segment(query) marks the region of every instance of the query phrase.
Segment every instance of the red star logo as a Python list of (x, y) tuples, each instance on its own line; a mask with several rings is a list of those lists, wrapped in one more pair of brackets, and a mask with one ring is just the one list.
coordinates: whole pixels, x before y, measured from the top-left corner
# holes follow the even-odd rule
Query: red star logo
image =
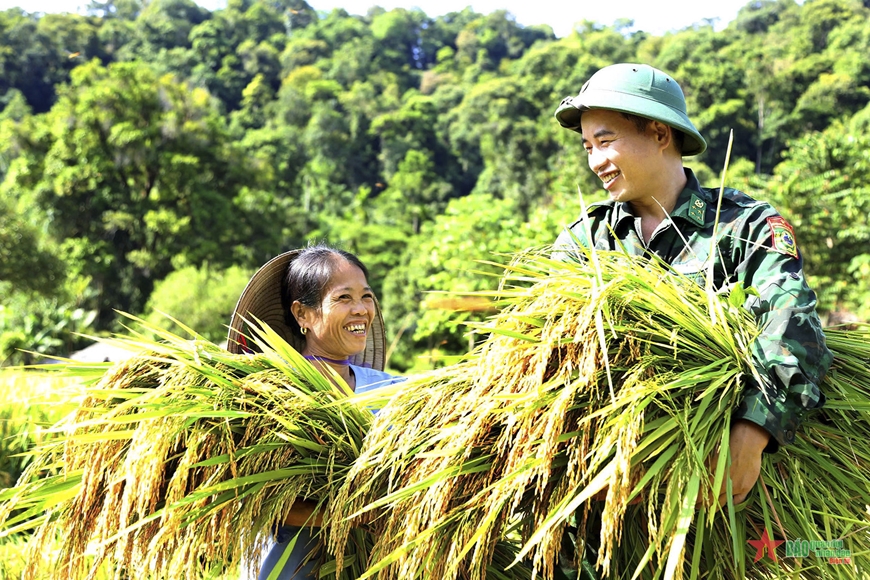
[(773, 540), (770, 537), (766, 528), (760, 540), (748, 540), (749, 544), (757, 549), (757, 551), (753, 562), (757, 562), (764, 557), (765, 549), (767, 549), (767, 554), (773, 561), (777, 561), (776, 553), (776, 549), (780, 544), (784, 543), (784, 540)]

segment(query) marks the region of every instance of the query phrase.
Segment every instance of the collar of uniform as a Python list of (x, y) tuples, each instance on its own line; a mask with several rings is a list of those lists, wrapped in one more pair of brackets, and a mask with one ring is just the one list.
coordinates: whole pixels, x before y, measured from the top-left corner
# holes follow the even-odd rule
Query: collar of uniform
[(706, 222), (707, 211), (706, 210), (708, 205), (714, 202), (712, 196), (701, 187), (697, 179), (691, 169), (684, 169), (687, 179), (686, 185), (678, 197), (677, 201), (671, 215), (672, 218), (680, 218), (695, 224), (697, 226), (703, 226)]
[[(714, 202), (712, 196), (702, 188), (691, 169), (684, 168), (687, 179), (687, 183), (679, 195), (673, 211), (671, 213), (671, 218), (678, 217), (699, 226), (704, 225), (706, 220), (706, 205)], [(619, 202), (614, 205), (614, 210), (611, 220), (611, 226), (615, 229), (623, 220), (636, 218), (629, 203)], [(698, 207), (694, 204), (699, 200), (704, 207)]]
[(614, 203), (614, 208), (611, 220), (611, 226), (615, 232), (617, 232), (621, 223), (627, 221), (631, 221), (636, 217), (631, 208), (629, 203), (622, 202)]

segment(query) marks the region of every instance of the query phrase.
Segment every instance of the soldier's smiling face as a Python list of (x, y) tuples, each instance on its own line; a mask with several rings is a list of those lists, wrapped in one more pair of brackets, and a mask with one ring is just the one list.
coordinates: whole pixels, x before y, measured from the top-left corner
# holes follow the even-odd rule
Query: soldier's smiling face
[(600, 109), (593, 109), (584, 112), (581, 119), (583, 146), (587, 153), (589, 166), (601, 180), (604, 188), (608, 191), (612, 199), (624, 202), (639, 201), (649, 198), (655, 193), (653, 185), (656, 181), (656, 174), (661, 169), (657, 161), (661, 157), (657, 154), (662, 150), (661, 142), (656, 137), (657, 123), (651, 122), (644, 131), (639, 131), (634, 121), (626, 118), (619, 112)]

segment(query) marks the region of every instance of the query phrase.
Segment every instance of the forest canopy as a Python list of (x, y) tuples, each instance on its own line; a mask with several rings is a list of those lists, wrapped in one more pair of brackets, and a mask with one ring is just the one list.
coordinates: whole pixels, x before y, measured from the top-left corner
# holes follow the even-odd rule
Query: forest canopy
[(339, 10), (319, 14), (302, 0), (229, 0), (227, 7), (211, 12), (188, 0), (93, 0), (85, 14), (33, 14), (14, 8), (0, 15), (0, 363), (27, 362), (32, 352), (66, 354), (83, 343), (73, 332), (95, 334), (118, 329), (120, 311), (151, 317), (166, 311), (218, 342), (247, 275), (274, 255), (322, 239), (356, 252), (368, 266), (386, 317), (394, 370), (435, 364), (446, 356), (464, 353), (475, 340), (463, 323), (489, 315), (478, 303), (439, 299), (432, 291), (462, 292), (492, 288), (499, 268), (483, 264), (524, 248), (548, 244), (579, 214), (578, 186), (588, 203), (603, 196), (576, 134), (559, 128), (552, 111), (597, 69), (615, 62), (644, 62), (671, 73), (684, 87), (690, 116), (710, 145), (702, 156), (685, 159), (706, 186), (718, 186), (731, 130), (735, 134), (726, 184), (773, 203), (794, 226), (822, 316), (870, 318), (870, 0), (759, 0), (748, 3), (722, 31), (706, 23), (658, 36), (617, 24), (579, 23), (570, 35), (557, 39), (548, 26), (523, 26), (506, 10), (483, 15), (468, 9), (433, 18), (418, 10), (372, 8), (362, 17)]

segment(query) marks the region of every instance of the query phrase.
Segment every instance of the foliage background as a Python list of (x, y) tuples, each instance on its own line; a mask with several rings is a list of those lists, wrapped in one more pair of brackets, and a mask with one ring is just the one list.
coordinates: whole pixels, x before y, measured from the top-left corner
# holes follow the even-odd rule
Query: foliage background
[(218, 340), (244, 278), (275, 254), (320, 239), (346, 246), (368, 264), (386, 315), (394, 370), (433, 365), (473, 344), (461, 322), (486, 316), (486, 308), (471, 308), (426, 292), (479, 289), (495, 284), (494, 267), (475, 263), (529, 246), (547, 244), (578, 215), (577, 186), (589, 202), (601, 195), (576, 135), (560, 129), (551, 114), (563, 97), (575, 93), (592, 72), (615, 61), (645, 62), (672, 73), (684, 87), (691, 116), (711, 146), (704, 155), (686, 160), (706, 185), (717, 185), (731, 128), (736, 133), (728, 184), (770, 201), (795, 225), (810, 281), (819, 294), (821, 313), (870, 320), (870, 60), (870, 2), (863, 0), (759, 0), (748, 3), (722, 32), (702, 24), (660, 36), (629, 30), (628, 21), (606, 26), (584, 21), (562, 39), (545, 26), (523, 27), (507, 11), (480, 14), (468, 9), (433, 19), (418, 10), (372, 8), (365, 16), (315, 12), (302, 0), (230, 0), (226, 8), (210, 12), (187, 0), (93, 0), (86, 14), (30, 14), (17, 8), (0, 13), (0, 362), (24, 363), (41, 354), (65, 354), (87, 343), (73, 332), (96, 334), (118, 329), (117, 309), (150, 317), (159, 309)]
[[(76, 402), (67, 399), (68, 378), (48, 377), (43, 374), (5, 370), (0, 373), (0, 489), (13, 486), (30, 460), (24, 453), (54, 436), (46, 430), (76, 407)], [(0, 540), (0, 578), (20, 578), (26, 563), (26, 535), (14, 535)]]

